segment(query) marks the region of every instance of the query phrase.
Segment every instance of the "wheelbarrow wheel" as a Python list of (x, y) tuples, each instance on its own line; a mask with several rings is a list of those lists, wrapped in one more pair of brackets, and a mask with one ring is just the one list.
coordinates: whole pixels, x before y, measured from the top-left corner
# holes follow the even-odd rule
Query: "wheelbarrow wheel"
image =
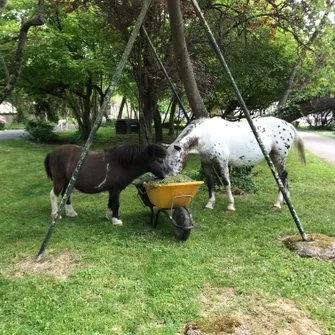
[(176, 207), (174, 211), (172, 217), (175, 223), (173, 226), (174, 232), (176, 239), (182, 241), (186, 241), (190, 235), (191, 229), (193, 226), (192, 222), (191, 217), (188, 211), (185, 207)]

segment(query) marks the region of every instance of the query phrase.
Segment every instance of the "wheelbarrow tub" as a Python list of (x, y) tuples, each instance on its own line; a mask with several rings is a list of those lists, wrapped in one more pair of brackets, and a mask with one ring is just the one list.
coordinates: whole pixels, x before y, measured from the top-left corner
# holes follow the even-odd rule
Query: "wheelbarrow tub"
[(172, 183), (165, 185), (157, 184), (152, 187), (150, 185), (150, 181), (148, 182), (143, 182), (146, 192), (151, 203), (155, 206), (161, 208), (169, 208), (184, 207), (188, 205), (199, 189), (204, 182), (200, 181), (180, 183)]

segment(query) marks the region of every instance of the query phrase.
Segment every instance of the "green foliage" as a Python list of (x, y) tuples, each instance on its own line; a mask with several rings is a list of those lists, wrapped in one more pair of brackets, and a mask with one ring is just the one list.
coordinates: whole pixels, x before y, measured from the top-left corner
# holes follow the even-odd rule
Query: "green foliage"
[(53, 132), (54, 126), (53, 124), (43, 121), (39, 121), (31, 120), (27, 123), (26, 128), (27, 132), (28, 130), (28, 135), (25, 136), (26, 139), (34, 142), (43, 143), (51, 142), (56, 140), (58, 135)]
[[(251, 177), (251, 174), (253, 167), (244, 167), (240, 168), (230, 168), (230, 181), (232, 187), (236, 187), (243, 190), (248, 193), (255, 193), (258, 188), (256, 184)], [(202, 168), (199, 170), (185, 170), (183, 173), (189, 177), (194, 180), (200, 181), (201, 180), (205, 180), (205, 176)], [(213, 176), (214, 182), (214, 189), (217, 191), (221, 189), (223, 185), (221, 179), (216, 172)], [(201, 187), (204, 188), (204, 186)]]

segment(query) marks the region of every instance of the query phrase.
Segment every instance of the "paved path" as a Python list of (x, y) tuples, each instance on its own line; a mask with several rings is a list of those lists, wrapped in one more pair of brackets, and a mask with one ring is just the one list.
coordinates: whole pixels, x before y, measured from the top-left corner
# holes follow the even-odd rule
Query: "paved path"
[(0, 140), (8, 139), (13, 138), (19, 137), (28, 133), (24, 130), (8, 130), (4, 131), (0, 131)]
[(307, 132), (301, 132), (300, 130), (299, 134), (303, 140), (305, 145), (305, 148), (316, 156), (324, 159), (331, 164), (335, 166), (335, 139), (329, 137), (317, 135), (313, 133)]
[[(15, 138), (28, 134), (28, 132), (24, 130), (6, 130), (4, 131), (0, 131), (0, 140), (10, 139), (11, 138)], [(77, 128), (73, 125), (69, 125), (69, 126), (63, 129), (64, 130), (76, 129)], [(63, 130), (58, 127), (55, 127), (54, 130), (56, 132), (61, 131)]]

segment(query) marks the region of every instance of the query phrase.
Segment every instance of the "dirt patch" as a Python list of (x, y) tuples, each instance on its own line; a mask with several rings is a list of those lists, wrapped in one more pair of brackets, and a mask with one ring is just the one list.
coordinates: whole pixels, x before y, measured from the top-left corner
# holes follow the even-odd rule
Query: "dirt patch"
[(73, 270), (79, 267), (79, 261), (78, 257), (74, 255), (67, 251), (60, 254), (54, 255), (50, 252), (48, 255), (44, 255), (38, 261), (30, 257), (25, 259), (19, 263), (15, 264), (13, 268), (10, 272), (10, 276), (21, 278), (28, 275), (45, 275), (53, 277), (57, 279), (66, 279), (70, 274)]
[(235, 196), (247, 196), (248, 194), (247, 192), (240, 188), (236, 187), (232, 187), (231, 190), (232, 194)]
[(245, 296), (238, 296), (232, 288), (216, 288), (206, 287), (205, 292), (201, 298), (203, 306), (202, 317), (198, 320), (188, 322), (178, 335), (224, 335), (228, 334), (239, 335), (253, 335), (255, 334), (268, 335), (276, 334), (281, 335), (322, 335), (322, 327), (318, 325), (306, 316), (306, 314), (297, 308), (293, 302), (288, 299), (279, 298), (275, 299), (270, 297), (256, 295), (247, 297)]
[(307, 241), (302, 241), (302, 240), (300, 235), (294, 235), (284, 236), (279, 238), (282, 242), (289, 250), (296, 251), (300, 257), (309, 257), (318, 259), (323, 260), (331, 260), (335, 265), (335, 236), (330, 236), (322, 234), (307, 234)]

